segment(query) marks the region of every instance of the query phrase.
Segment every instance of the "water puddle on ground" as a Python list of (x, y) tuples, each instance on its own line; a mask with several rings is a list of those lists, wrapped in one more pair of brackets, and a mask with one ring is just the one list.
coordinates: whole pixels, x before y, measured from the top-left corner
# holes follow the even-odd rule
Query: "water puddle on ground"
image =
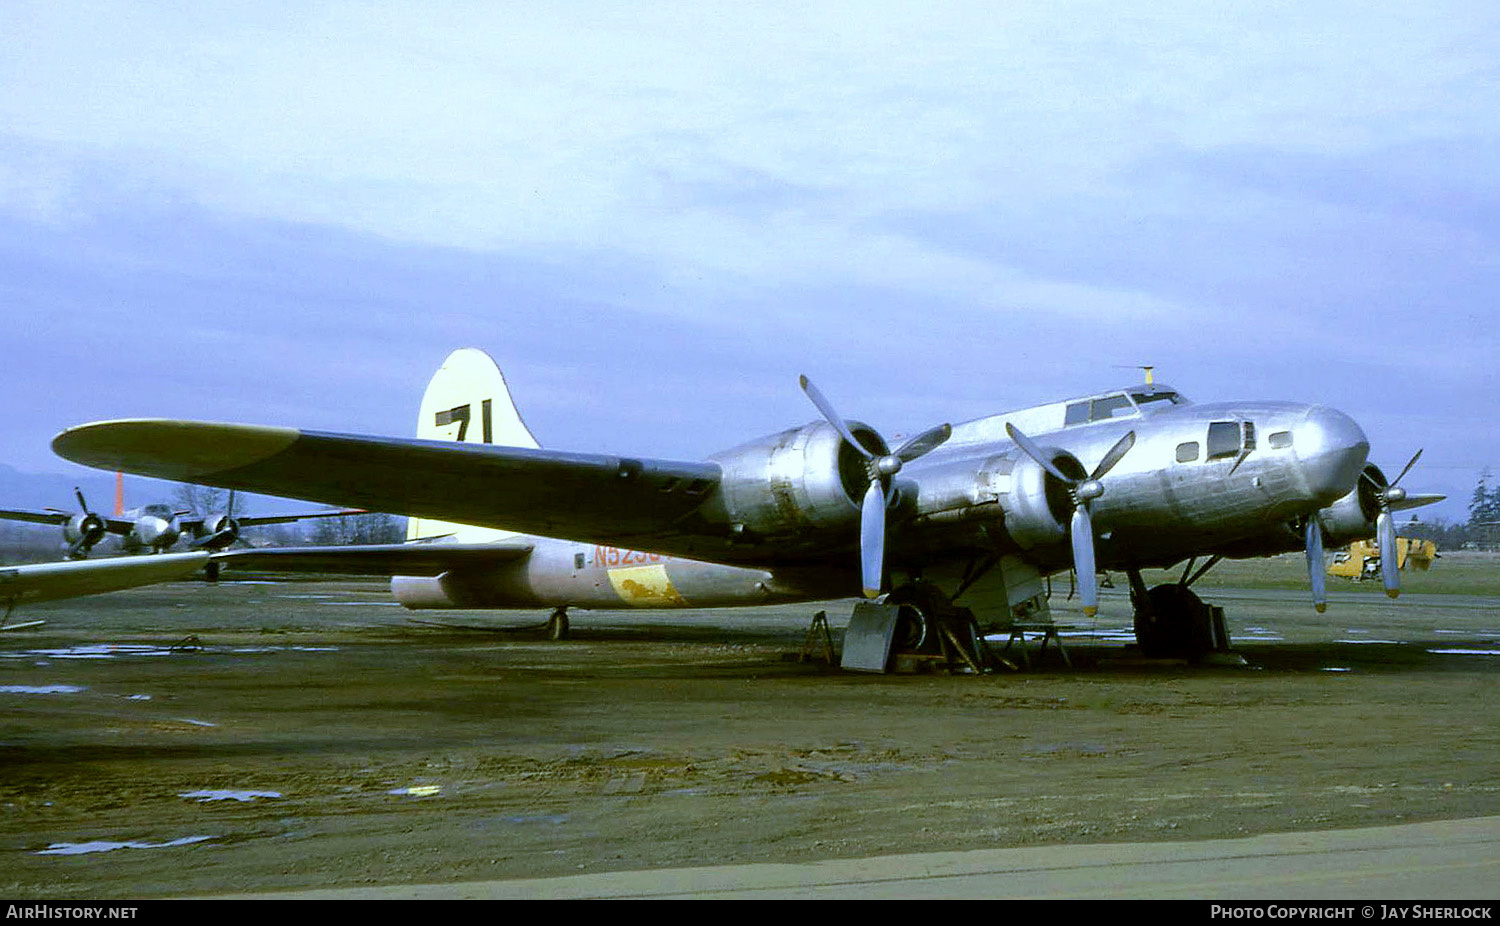
[(284, 797), (280, 792), (270, 791), (236, 790), (228, 789), (205, 789), (179, 793), (179, 797), (195, 800), (200, 803), (205, 803), (228, 800), (245, 803), (254, 801), (261, 798), (278, 799)]
[(33, 853), (39, 855), (77, 855), (113, 851), (119, 849), (149, 849), (178, 847), (206, 841), (217, 837), (204, 835), (184, 837), (160, 843), (140, 842), (136, 841), (122, 842), (105, 841), (101, 840), (81, 843), (53, 843), (46, 849)]
[(70, 694), (85, 691), (87, 687), (59, 684), (57, 685), (38, 686), (16, 685), (0, 685), (0, 693), (31, 694)]

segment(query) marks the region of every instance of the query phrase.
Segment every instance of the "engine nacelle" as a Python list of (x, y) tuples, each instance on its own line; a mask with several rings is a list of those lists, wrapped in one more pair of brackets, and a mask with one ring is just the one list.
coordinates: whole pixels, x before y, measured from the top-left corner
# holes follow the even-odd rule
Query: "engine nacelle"
[(1388, 486), (1387, 478), (1375, 464), (1366, 464), (1353, 490), (1333, 504), (1318, 511), (1317, 518), (1324, 530), (1327, 542), (1330, 546), (1344, 546), (1354, 541), (1373, 537), (1376, 530), (1375, 521), (1381, 510), (1379, 496)]
[[(1062, 482), (1021, 451), (1015, 450), (1005, 455), (1009, 468), (1005, 473), (1005, 464), (997, 465), (994, 471), (995, 486), (1004, 515), (1006, 531), (1022, 550), (1065, 542), (1074, 506), (1069, 486)], [(1085, 478), (1088, 473), (1073, 455), (1057, 448), (1041, 447), (1042, 451), (1059, 470), (1070, 477)]]
[(222, 550), (233, 544), (240, 537), (240, 525), (238, 521), (227, 515), (221, 515), (207, 519), (203, 524), (201, 544), (214, 550)]
[[(820, 530), (855, 529), (859, 521), (859, 505), (869, 482), (864, 456), (845, 442), (830, 423), (819, 421), (751, 442), (710, 457), (721, 466), (723, 477), (714, 503), (721, 509), (715, 514), (748, 535), (761, 538), (802, 536)], [(889, 452), (879, 435), (863, 423), (847, 421), (850, 430), (868, 450), (880, 456)]]

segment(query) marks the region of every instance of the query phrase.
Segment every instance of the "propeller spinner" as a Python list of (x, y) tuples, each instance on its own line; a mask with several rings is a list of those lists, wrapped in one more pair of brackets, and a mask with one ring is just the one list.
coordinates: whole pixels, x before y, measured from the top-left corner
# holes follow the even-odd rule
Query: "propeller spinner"
[(1079, 582), (1080, 596), (1085, 614), (1092, 617), (1098, 610), (1094, 540), (1089, 504), (1105, 492), (1101, 479), (1134, 447), (1135, 431), (1129, 431), (1109, 449), (1090, 475), (1083, 479), (1068, 476), (1026, 435), (1008, 422), (1007, 431), (1012, 440), (1032, 459), (1050, 475), (1068, 486), (1075, 506), (1069, 523), (1075, 571)]
[(860, 551), (863, 594), (869, 599), (880, 596), (884, 575), (883, 565), (887, 510), (894, 498), (893, 477), (908, 463), (928, 453), (942, 444), (951, 436), (951, 426), (945, 423), (926, 431), (905, 443), (894, 452), (881, 455), (873, 453), (861, 443), (827, 399), (804, 374), (799, 380), (801, 387), (826, 420), (833, 426), (845, 441), (864, 457), (869, 481), (861, 503)]

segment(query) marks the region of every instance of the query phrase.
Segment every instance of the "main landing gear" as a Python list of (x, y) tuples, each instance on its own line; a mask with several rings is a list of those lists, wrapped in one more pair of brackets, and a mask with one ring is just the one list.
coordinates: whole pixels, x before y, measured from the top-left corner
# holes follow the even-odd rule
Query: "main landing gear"
[(949, 596), (931, 582), (913, 582), (894, 589), (885, 599), (885, 604), (899, 608), (890, 649), (892, 656), (939, 663), (976, 673), (984, 671), (989, 661), (973, 612), (953, 604)]
[(1128, 569), (1134, 613), (1134, 629), (1138, 646), (1146, 657), (1198, 659), (1212, 652), (1228, 650), (1229, 642), (1222, 609), (1205, 603), (1188, 586), (1219, 561), (1216, 556), (1190, 577), (1185, 570), (1182, 581), (1154, 586), (1148, 590), (1138, 569)]

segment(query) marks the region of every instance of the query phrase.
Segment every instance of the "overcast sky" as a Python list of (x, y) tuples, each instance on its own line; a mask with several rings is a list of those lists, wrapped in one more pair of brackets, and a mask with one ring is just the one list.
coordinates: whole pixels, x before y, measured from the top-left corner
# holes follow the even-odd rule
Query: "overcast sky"
[(554, 3), (8, 3), (0, 4), (0, 295), (4, 324), (3, 461), (28, 472), (77, 472), (50, 453), (50, 438), (69, 425), (114, 417), (189, 417), (384, 434), (411, 434), (422, 387), (451, 348), (483, 347), (501, 363), (527, 421), (545, 446), (690, 459), (817, 417), (795, 380), (806, 372), (843, 411), (892, 435), (1134, 382), (1141, 363), (1197, 401), (1243, 398), (1327, 402), (1361, 421), (1387, 474), (1426, 447), (1406, 487), (1456, 496), (1430, 514), (1461, 520), (1479, 472), (1499, 465), (1496, 296), (1500, 293), (1500, 5), (1476, 3)]

